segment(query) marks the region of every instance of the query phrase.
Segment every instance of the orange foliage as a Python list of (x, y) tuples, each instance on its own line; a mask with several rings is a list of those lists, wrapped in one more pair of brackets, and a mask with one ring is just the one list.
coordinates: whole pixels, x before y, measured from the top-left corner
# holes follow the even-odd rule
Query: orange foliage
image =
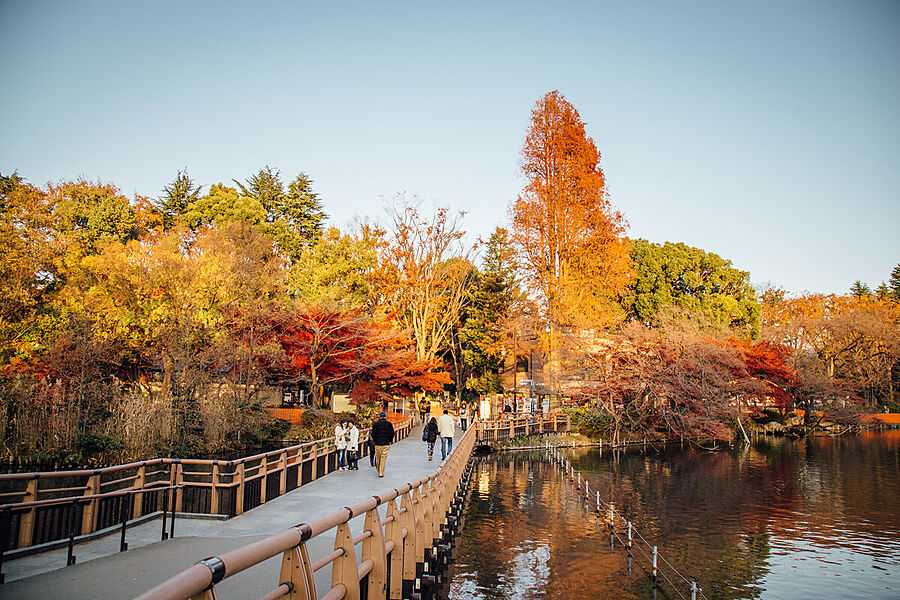
[(627, 246), (622, 239), (626, 226), (625, 218), (612, 207), (605, 186), (605, 178), (599, 163), (600, 154), (591, 138), (586, 135), (584, 124), (575, 108), (556, 90), (542, 97), (533, 109), (531, 124), (522, 152), (522, 168), (528, 180), (522, 193), (512, 207), (513, 233), (534, 288), (541, 296), (549, 318), (555, 322), (567, 325), (595, 325), (609, 322), (614, 312), (614, 302), (630, 280), (631, 264)]

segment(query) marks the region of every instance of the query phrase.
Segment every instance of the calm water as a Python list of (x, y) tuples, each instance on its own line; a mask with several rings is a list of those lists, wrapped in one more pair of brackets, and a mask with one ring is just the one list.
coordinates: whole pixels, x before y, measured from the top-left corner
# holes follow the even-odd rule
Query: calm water
[[(771, 439), (732, 451), (709, 452), (676, 446), (645, 453), (616, 453), (594, 449), (571, 450), (570, 460), (605, 500), (613, 502), (684, 576), (697, 580), (708, 598), (823, 599), (900, 599), (900, 431), (836, 438), (813, 438), (797, 441)], [(625, 556), (618, 545), (611, 551), (607, 531), (597, 532), (597, 521), (554, 467), (534, 452), (497, 453), (478, 464), (449, 594), (451, 599), (476, 598), (482, 599), (653, 598), (646, 572), (633, 562), (630, 574)], [(656, 597), (680, 597), (664, 585)]]

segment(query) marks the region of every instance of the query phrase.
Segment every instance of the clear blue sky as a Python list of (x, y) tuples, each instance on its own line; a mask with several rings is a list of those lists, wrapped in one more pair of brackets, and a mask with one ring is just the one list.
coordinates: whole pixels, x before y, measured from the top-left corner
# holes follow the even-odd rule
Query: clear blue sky
[(631, 237), (684, 242), (719, 254), (750, 273), (755, 284), (769, 281), (793, 291), (844, 292), (857, 277), (875, 287), (900, 260), (900, 1), (631, 2), (112, 2), (0, 0), (0, 173), (16, 171), (36, 185), (81, 176), (113, 183), (127, 192), (156, 196), (183, 166), (203, 185), (244, 178), (268, 163), (289, 179), (302, 170), (311, 176), (333, 223), (344, 226), (354, 215), (383, 217), (383, 200), (401, 191), (467, 211), (468, 231), (483, 236), (507, 221), (508, 206), (523, 185), (517, 164), (531, 109), (540, 95), (557, 88), (576, 106), (600, 150), (613, 202), (628, 217)]

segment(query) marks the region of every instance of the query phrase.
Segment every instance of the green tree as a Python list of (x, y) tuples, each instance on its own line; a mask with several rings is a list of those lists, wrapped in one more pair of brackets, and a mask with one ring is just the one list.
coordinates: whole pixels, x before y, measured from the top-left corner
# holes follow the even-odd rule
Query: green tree
[(895, 302), (900, 302), (900, 263), (892, 269), (888, 285), (892, 293), (893, 298)]
[(481, 394), (487, 394), (503, 391), (500, 376), (504, 358), (503, 345), (507, 323), (514, 303), (518, 295), (518, 285), (516, 274), (515, 252), (507, 230), (497, 227), (486, 244), (486, 252), (481, 270), (475, 275), (475, 281), (470, 290), (470, 299), (464, 323), (459, 332), (459, 338), (465, 363), (471, 368), (471, 376), (465, 384), (467, 388)]
[(265, 218), (265, 211), (259, 200), (245, 195), (241, 196), (237, 190), (219, 183), (211, 186), (208, 194), (198, 199), (189, 205), (184, 213), (184, 217), (187, 224), (195, 229), (203, 225), (220, 224), (232, 222), (244, 222), (254, 225), (263, 223)]
[(321, 237), (326, 216), (318, 196), (312, 189), (312, 180), (304, 173), (300, 173), (289, 184), (285, 193), (279, 170), (266, 166), (243, 183), (235, 181), (245, 196), (257, 199), (265, 210), (266, 231), (282, 254), (292, 261), (298, 260), (303, 249), (316, 243)]
[(291, 294), (310, 303), (334, 306), (347, 310), (365, 307), (371, 291), (369, 275), (376, 265), (376, 241), (364, 233), (357, 236), (342, 233), (336, 228), (330, 226), (316, 243), (302, 248), (299, 256), (290, 269), (288, 288)]
[(175, 179), (164, 187), (156, 205), (162, 215), (164, 231), (170, 229), (175, 223), (178, 217), (184, 214), (188, 207), (200, 198), (201, 186), (196, 184), (190, 176), (189, 176), (186, 168), (178, 171)]
[(872, 292), (869, 286), (857, 279), (850, 288), (850, 294), (857, 299), (862, 299), (862, 298), (871, 296)]
[(56, 231), (62, 237), (61, 242), (70, 247), (69, 251), (75, 251), (81, 254), (96, 254), (107, 242), (118, 242), (123, 243), (138, 238), (138, 227), (134, 209), (129, 200), (113, 185), (99, 183), (95, 184), (80, 179), (55, 186), (50, 186), (49, 190)]
[(730, 261), (708, 252), (679, 243), (655, 244), (642, 239), (631, 241), (631, 256), (635, 264), (636, 276), (623, 298), (623, 305), (631, 318), (653, 326), (659, 326), (662, 313), (669, 308), (700, 316), (706, 321), (717, 327), (757, 338), (760, 331), (760, 306), (749, 283), (749, 273), (733, 267)]

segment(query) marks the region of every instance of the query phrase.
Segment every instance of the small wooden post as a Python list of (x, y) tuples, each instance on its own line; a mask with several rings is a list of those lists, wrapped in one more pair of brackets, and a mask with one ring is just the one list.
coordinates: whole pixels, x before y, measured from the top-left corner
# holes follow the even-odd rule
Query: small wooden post
[[(32, 542), (35, 512), (35, 508), (33, 507), (21, 516), (17, 547), (22, 548), (30, 546)], [(36, 477), (28, 482), (22, 502), (32, 502), (37, 499), (38, 487), (38, 480)]]
[[(177, 487), (172, 490), (173, 498), (174, 500), (172, 508), (172, 517), (174, 520), (174, 514), (177, 512), (182, 512), (183, 506), (183, 487)], [(175, 474), (175, 481), (174, 485), (179, 486), (184, 486), (184, 470), (183, 465), (180, 460), (176, 465)]]
[(211, 495), (210, 512), (213, 514), (219, 514), (219, 495), (218, 491), (220, 470), (218, 461), (213, 461), (211, 473)]
[(279, 494), (282, 495), (286, 493), (287, 460), (287, 450), (283, 450), (279, 456), (278, 465), (280, 470), (279, 481)]
[[(143, 500), (143, 491), (139, 491), (134, 494), (133, 514), (133, 518), (137, 518), (142, 516)], [(137, 472), (137, 478), (135, 481), (135, 487), (139, 490), (143, 490), (146, 484), (146, 464), (142, 462)]]
[(241, 460), (237, 465), (235, 473), (235, 477), (237, 478), (237, 483), (235, 503), (235, 514), (238, 515), (243, 514), (244, 510), (244, 495), (245, 479), (244, 481), (245, 465)]
[[(95, 532), (95, 524), (97, 511), (98, 499), (94, 498), (87, 502), (83, 510), (81, 533), (83, 535)], [(87, 496), (99, 494), (100, 486), (100, 471), (95, 471), (93, 475), (89, 476), (86, 489), (84, 495)]]
[(260, 498), (260, 504), (266, 504), (267, 495), (268, 465), (268, 457), (264, 455), (260, 460), (257, 470), (257, 475), (258, 477), (261, 471)]

